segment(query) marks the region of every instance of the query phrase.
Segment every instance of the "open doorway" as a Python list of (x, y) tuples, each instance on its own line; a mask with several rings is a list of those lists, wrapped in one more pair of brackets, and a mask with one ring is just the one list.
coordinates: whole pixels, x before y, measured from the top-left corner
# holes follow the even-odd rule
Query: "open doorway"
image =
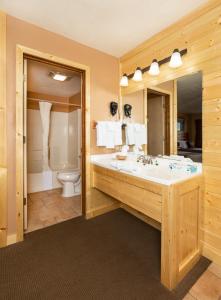
[(24, 124), (24, 225), (25, 232), (33, 231), (82, 215), (82, 178), (84, 174), (82, 167), (82, 120), (84, 119), (82, 115), (83, 101), (83, 79), (82, 72), (75, 69), (26, 55), (24, 62)]
[(147, 89), (147, 111), (148, 133), (148, 148), (147, 150), (148, 154), (156, 156), (157, 155), (170, 155), (170, 95), (153, 89)]

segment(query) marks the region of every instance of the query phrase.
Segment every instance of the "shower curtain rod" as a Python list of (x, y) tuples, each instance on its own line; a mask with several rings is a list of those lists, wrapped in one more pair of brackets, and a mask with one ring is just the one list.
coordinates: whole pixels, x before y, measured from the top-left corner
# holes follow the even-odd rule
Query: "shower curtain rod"
[(58, 102), (60, 101), (48, 100), (39, 99), (35, 98), (27, 97), (28, 100), (33, 100), (37, 102), (42, 102), (40, 101), (44, 102), (48, 102), (54, 104), (52, 103), (56, 104), (67, 105), (72, 106), (81, 107), (81, 105), (72, 103)]

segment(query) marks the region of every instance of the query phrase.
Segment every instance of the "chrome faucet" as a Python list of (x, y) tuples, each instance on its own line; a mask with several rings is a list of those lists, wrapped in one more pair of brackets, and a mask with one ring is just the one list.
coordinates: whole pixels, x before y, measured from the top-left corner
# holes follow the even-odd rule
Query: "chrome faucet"
[(153, 164), (153, 158), (150, 156), (140, 155), (139, 157), (138, 155), (137, 162), (142, 162), (143, 164), (144, 165), (149, 164)]

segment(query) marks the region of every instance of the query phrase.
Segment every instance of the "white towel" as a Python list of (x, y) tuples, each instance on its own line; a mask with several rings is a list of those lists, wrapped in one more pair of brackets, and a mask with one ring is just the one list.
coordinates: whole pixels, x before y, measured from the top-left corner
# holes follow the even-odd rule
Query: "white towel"
[(115, 145), (115, 127), (113, 123), (114, 122), (106, 122), (106, 134), (105, 132), (106, 138), (106, 148), (110, 149), (114, 149)]
[(128, 123), (125, 129), (126, 139), (126, 144), (129, 145), (133, 145), (135, 144), (134, 129), (134, 124), (132, 123)]
[(106, 146), (106, 122), (104, 121), (101, 121), (97, 122), (96, 128), (97, 142), (97, 146)]
[(118, 122), (112, 122), (114, 123), (115, 131), (115, 140), (114, 142), (116, 146), (122, 145), (122, 122), (116, 121)]
[(98, 122), (97, 123), (96, 129), (97, 131), (97, 146), (103, 146), (108, 148), (109, 149), (114, 149), (114, 147), (118, 145), (122, 145), (122, 129), (121, 122), (111, 121), (100, 121)]
[(142, 128), (142, 124), (136, 123), (134, 123), (134, 128), (135, 132), (141, 132)]
[(126, 144), (128, 145), (132, 145), (141, 146), (145, 144), (147, 144), (147, 129), (145, 125), (144, 124), (134, 123), (128, 123), (126, 127)]
[(138, 169), (139, 168), (135, 165), (127, 162), (126, 164), (122, 163), (123, 162), (113, 161), (115, 162), (111, 162), (110, 165), (114, 168), (120, 171), (121, 170), (123, 171), (132, 173), (137, 171)]
[(135, 145), (138, 146), (144, 145), (147, 144), (147, 129), (145, 125), (143, 124), (135, 124)]

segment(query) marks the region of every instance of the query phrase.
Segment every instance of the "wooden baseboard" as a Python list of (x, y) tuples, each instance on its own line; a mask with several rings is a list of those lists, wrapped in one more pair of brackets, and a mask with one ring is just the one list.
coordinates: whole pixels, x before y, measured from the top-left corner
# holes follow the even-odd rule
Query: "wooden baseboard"
[(120, 208), (120, 203), (113, 203), (113, 204), (102, 206), (96, 208), (87, 212), (86, 213), (86, 219), (89, 219), (103, 214), (109, 212), (118, 208)]
[(10, 234), (12, 235), (8, 235), (7, 238), (7, 246), (13, 244), (17, 242), (17, 238), (16, 234)]
[(201, 251), (198, 249), (195, 251), (182, 262), (183, 263), (179, 265), (179, 281), (181, 281), (185, 276), (194, 266), (199, 260), (201, 255)]
[(130, 207), (125, 204), (121, 204), (121, 208), (125, 210), (141, 220), (153, 227), (160, 231), (161, 231), (161, 224), (157, 221), (153, 219)]
[(220, 266), (221, 266), (221, 254), (219, 250), (211, 246), (204, 242), (203, 241), (202, 251), (202, 255), (206, 257), (212, 261), (216, 264)]

